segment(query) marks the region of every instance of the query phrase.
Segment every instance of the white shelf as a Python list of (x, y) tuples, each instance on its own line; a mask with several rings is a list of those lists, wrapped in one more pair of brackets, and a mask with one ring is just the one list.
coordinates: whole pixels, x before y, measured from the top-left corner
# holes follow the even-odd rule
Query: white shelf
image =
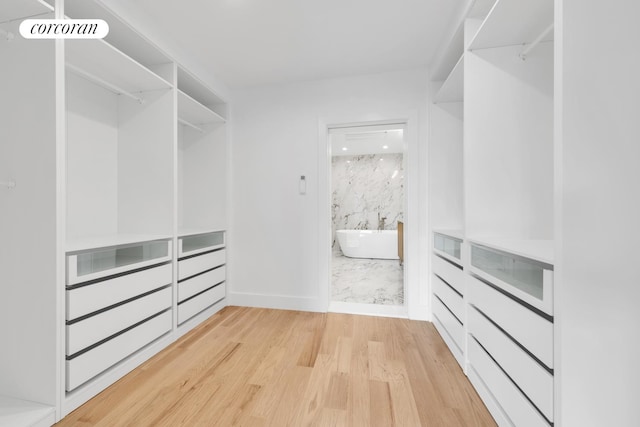
[(157, 235), (149, 234), (115, 234), (111, 235), (104, 235), (87, 237), (69, 240), (66, 245), (66, 253), (85, 251), (86, 250), (110, 247), (130, 244), (147, 242), (157, 240), (167, 240), (172, 238), (172, 235), (168, 234), (161, 234)]
[[(470, 44), (469, 50), (525, 44), (533, 41), (547, 28), (554, 22), (554, 0), (498, 0), (493, 7), (480, 27)], [(551, 33), (544, 41), (552, 40), (553, 37)]]
[(490, 237), (472, 238), (470, 237), (466, 239), (471, 243), (484, 246), (544, 263), (550, 265), (554, 265), (554, 244), (553, 240), (534, 240), (516, 239), (496, 238)]
[(464, 55), (462, 55), (444, 82), (440, 89), (436, 94), (434, 101), (436, 103), (459, 102), (463, 101), (464, 97)]
[(65, 14), (71, 18), (84, 19), (104, 19), (109, 25), (109, 32), (105, 39), (109, 43), (147, 67), (171, 63), (171, 59), (150, 41), (136, 30), (124, 22), (114, 13), (107, 7), (99, 2), (83, 0), (65, 0)]
[(66, 62), (86, 72), (130, 93), (136, 93), (153, 90), (168, 89), (172, 87), (170, 83), (120, 51), (102, 40), (78, 40), (70, 39), (65, 41)]
[(0, 426), (27, 427), (52, 426), (55, 422), (55, 409), (52, 407), (36, 403), (3, 396), (0, 396)]
[(184, 237), (201, 234), (206, 234), (215, 232), (226, 231), (222, 229), (199, 228), (180, 228), (178, 231), (178, 237)]
[(455, 239), (464, 240), (464, 232), (460, 229), (433, 229), (433, 232), (455, 238)]
[(224, 123), (226, 120), (220, 115), (201, 103), (179, 89), (178, 94), (178, 118), (188, 122), (194, 125), (198, 125), (214, 123)]
[(207, 86), (203, 82), (180, 66), (177, 67), (177, 84), (179, 89), (183, 92), (207, 107), (208, 109), (216, 111), (217, 113), (226, 118), (225, 101), (216, 94)]
[(47, 7), (43, 4), (35, 0), (24, 0), (19, 2), (3, 2), (2, 6), (0, 9), (0, 23), (31, 17), (43, 14), (52, 13), (53, 11), (53, 7)]

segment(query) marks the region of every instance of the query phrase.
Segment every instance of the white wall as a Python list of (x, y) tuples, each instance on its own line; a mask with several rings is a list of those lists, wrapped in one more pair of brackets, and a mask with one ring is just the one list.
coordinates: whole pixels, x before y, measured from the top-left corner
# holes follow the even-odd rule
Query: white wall
[(556, 364), (559, 383), (559, 425), (564, 427), (581, 426), (640, 426), (640, 337), (640, 274), (637, 266), (640, 236), (640, 143), (639, 107), (640, 85), (640, 58), (638, 54), (640, 3), (623, 0), (613, 0), (606, 3), (577, 0), (560, 0), (557, 11), (556, 39), (560, 47), (560, 55), (556, 59), (562, 84), (559, 90), (561, 128), (556, 129), (562, 141), (557, 150), (558, 237), (555, 297), (559, 358)]
[[(318, 277), (320, 271), (318, 225), (321, 206), (318, 201), (319, 143), (319, 122), (328, 117), (357, 117), (361, 120), (377, 120), (388, 112), (413, 112), (419, 119), (419, 152), (414, 154), (416, 173), (422, 174), (419, 179), (426, 181), (426, 126), (427, 74), (424, 69), (246, 89), (234, 94), (232, 129), (233, 133), (231, 171), (231, 206), (229, 242), (229, 271), (230, 303), (298, 309), (325, 310), (328, 302), (323, 300)], [(426, 209), (422, 209), (414, 228), (415, 234), (426, 233)], [(307, 195), (298, 195), (298, 181), (300, 174), (307, 177)], [(414, 286), (426, 288), (426, 279), (415, 274)], [(417, 256), (414, 266), (417, 273), (418, 262), (427, 256)], [(415, 190), (416, 197), (427, 192)]]

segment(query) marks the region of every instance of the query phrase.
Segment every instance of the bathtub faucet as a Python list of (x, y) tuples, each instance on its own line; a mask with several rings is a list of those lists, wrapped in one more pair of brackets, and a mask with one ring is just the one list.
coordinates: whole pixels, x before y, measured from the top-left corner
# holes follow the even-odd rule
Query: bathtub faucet
[(378, 230), (384, 230), (385, 226), (385, 223), (386, 217), (381, 217), (380, 213), (378, 213)]

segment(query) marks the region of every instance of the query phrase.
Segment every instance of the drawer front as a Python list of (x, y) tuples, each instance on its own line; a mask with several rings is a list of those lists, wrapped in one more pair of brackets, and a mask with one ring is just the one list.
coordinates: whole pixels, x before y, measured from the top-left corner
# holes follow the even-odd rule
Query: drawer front
[(550, 425), (512, 382), (487, 354), (473, 338), (469, 339), (469, 353), (468, 357), (470, 368), (474, 370), (486, 385), (493, 397), (515, 426), (521, 427), (549, 427)]
[(226, 249), (208, 253), (179, 261), (178, 266), (178, 280), (182, 280), (215, 267), (225, 264), (226, 256)]
[(470, 333), (477, 339), (498, 364), (549, 420), (553, 421), (553, 376), (475, 309), (471, 308), (469, 312), (468, 328)]
[(464, 295), (464, 275), (462, 269), (459, 268), (453, 265), (449, 262), (436, 255), (432, 255), (432, 266), (434, 274), (439, 276), (462, 295)]
[(506, 296), (472, 276), (467, 276), (470, 303), (475, 306), (547, 366), (553, 369), (553, 324), (517, 302)]
[(465, 317), (464, 314), (464, 303), (463, 298), (444, 282), (437, 276), (434, 276), (433, 285), (433, 293), (438, 296), (441, 300), (457, 318), (460, 322), (464, 324)]
[(144, 293), (172, 283), (172, 267), (170, 263), (161, 266), (122, 276), (74, 289), (66, 290), (66, 320), (72, 320)]
[(186, 280), (178, 284), (178, 301), (181, 302), (192, 296), (224, 281), (226, 273), (226, 266), (221, 266), (211, 271)]
[(182, 303), (178, 306), (178, 323), (180, 324), (184, 322), (207, 308), (225, 297), (225, 284), (223, 283), (189, 300)]
[(464, 346), (464, 329), (462, 325), (449, 311), (437, 298), (433, 298), (433, 313), (440, 323), (447, 331), (453, 340), (459, 351), (463, 352)]
[(66, 326), (66, 335), (67, 341), (66, 354), (71, 355), (129, 327), (171, 306), (172, 302), (172, 295), (171, 288), (167, 287), (159, 291), (88, 318)]
[(66, 390), (71, 391), (153, 341), (172, 329), (172, 315), (170, 310), (156, 317), (100, 345), (95, 348), (72, 359), (66, 361)]

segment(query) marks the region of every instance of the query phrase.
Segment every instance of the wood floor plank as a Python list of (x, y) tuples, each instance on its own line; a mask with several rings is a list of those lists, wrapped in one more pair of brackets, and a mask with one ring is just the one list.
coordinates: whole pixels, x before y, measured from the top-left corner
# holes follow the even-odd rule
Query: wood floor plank
[(226, 307), (132, 372), (60, 421), (59, 426), (249, 426), (253, 427), (276, 426), (448, 426), (495, 426), (494, 421), (433, 326), (429, 322), (328, 313), (315, 313), (240, 307)]

